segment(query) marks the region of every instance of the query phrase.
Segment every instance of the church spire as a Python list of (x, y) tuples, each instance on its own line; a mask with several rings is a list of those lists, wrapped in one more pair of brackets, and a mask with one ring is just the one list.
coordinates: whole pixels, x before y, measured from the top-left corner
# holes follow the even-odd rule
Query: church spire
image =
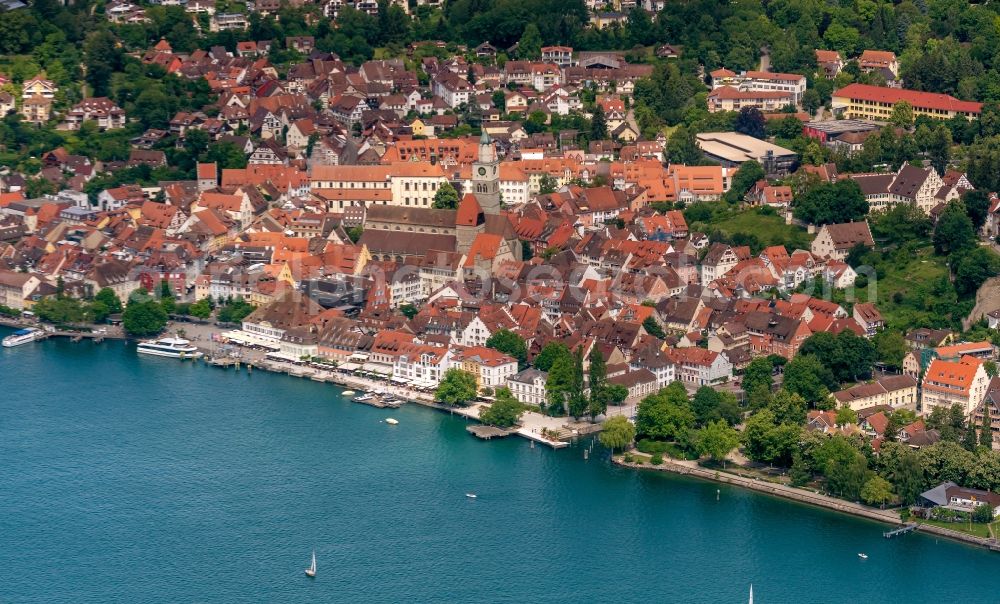
[(495, 162), (497, 158), (494, 144), (487, 131), (483, 129), (480, 139), (478, 153), (479, 163), (487, 164)]

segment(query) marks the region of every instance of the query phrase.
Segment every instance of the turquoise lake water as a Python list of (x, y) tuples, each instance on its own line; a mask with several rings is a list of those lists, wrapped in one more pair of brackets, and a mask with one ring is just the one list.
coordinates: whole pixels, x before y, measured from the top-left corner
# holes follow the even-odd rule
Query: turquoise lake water
[[(750, 582), (757, 602), (940, 602), (968, 598), (978, 602), (1000, 602), (1000, 555), (923, 535), (884, 540), (881, 525), (723, 486), (717, 502), (717, 485), (664, 474), (618, 469), (598, 455), (585, 462), (579, 446), (555, 452), (515, 438), (482, 442), (465, 433), (465, 420), (413, 405), (397, 410), (379, 410), (348, 402), (334, 386), (279, 375), (226, 371), (177, 360), (141, 357), (121, 341), (98, 344), (49, 341), (0, 351), (0, 603), (198, 602), (746, 602)], [(318, 578), (310, 580), (302, 573), (314, 548), (318, 559)], [(392, 415), (401, 423), (392, 427), (380, 421)]]

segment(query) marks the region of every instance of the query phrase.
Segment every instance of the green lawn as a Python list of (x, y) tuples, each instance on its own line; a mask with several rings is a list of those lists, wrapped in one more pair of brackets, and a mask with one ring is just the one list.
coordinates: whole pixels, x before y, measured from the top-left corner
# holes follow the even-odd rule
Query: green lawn
[[(886, 261), (880, 263), (882, 275), (873, 286), (856, 289), (854, 302), (872, 301), (876, 304), (890, 326), (904, 330), (916, 326), (930, 326), (938, 324), (942, 317), (927, 305), (937, 297), (931, 294), (935, 283), (950, 273), (943, 257), (935, 256), (931, 245), (918, 248), (914, 253), (898, 253), (884, 256)], [(840, 303), (848, 302), (845, 293), (838, 291), (833, 298)]]
[[(959, 523), (944, 522), (933, 520), (919, 520), (919, 522), (972, 535), (978, 537), (986, 538), (990, 537), (988, 525), (975, 523), (971, 524), (971, 530), (969, 522)], [(994, 527), (994, 531), (998, 531), (998, 523), (993, 523)]]
[(696, 222), (691, 229), (709, 232), (716, 229), (730, 236), (740, 233), (755, 236), (764, 246), (779, 245), (785, 245), (790, 253), (795, 249), (808, 249), (814, 236), (810, 234), (803, 228), (793, 225), (786, 225), (783, 217), (779, 215), (768, 215), (759, 213), (757, 209), (747, 209), (736, 212), (719, 215), (713, 220), (707, 223)]

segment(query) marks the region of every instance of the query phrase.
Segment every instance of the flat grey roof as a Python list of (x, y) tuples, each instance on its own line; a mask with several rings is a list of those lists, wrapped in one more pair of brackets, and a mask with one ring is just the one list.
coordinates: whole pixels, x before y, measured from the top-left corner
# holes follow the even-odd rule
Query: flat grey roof
[(750, 136), (733, 132), (710, 132), (696, 134), (699, 147), (707, 154), (735, 163), (751, 160), (759, 160), (764, 157), (770, 152), (774, 157), (795, 156), (796, 152)]

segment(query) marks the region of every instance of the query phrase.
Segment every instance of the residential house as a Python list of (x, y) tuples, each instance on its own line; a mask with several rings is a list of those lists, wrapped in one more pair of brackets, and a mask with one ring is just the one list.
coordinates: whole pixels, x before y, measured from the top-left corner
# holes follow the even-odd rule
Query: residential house
[(922, 412), (927, 415), (937, 407), (949, 408), (953, 405), (959, 405), (967, 417), (971, 416), (986, 396), (989, 379), (982, 360), (969, 356), (965, 356), (957, 361), (945, 361), (937, 358), (931, 362), (923, 377), (922, 386)]
[(867, 221), (823, 225), (811, 245), (811, 252), (818, 257), (844, 261), (855, 246), (862, 245), (869, 248), (874, 247), (874, 241)]
[(905, 375), (887, 376), (868, 384), (860, 384), (850, 388), (833, 393), (833, 397), (839, 406), (846, 406), (856, 411), (877, 406), (887, 406), (893, 409), (903, 408), (916, 411), (918, 399), (918, 384), (915, 378)]
[(515, 398), (523, 404), (545, 407), (547, 403), (545, 385), (548, 376), (546, 372), (533, 368), (529, 368), (517, 373), (507, 379), (507, 386)]

